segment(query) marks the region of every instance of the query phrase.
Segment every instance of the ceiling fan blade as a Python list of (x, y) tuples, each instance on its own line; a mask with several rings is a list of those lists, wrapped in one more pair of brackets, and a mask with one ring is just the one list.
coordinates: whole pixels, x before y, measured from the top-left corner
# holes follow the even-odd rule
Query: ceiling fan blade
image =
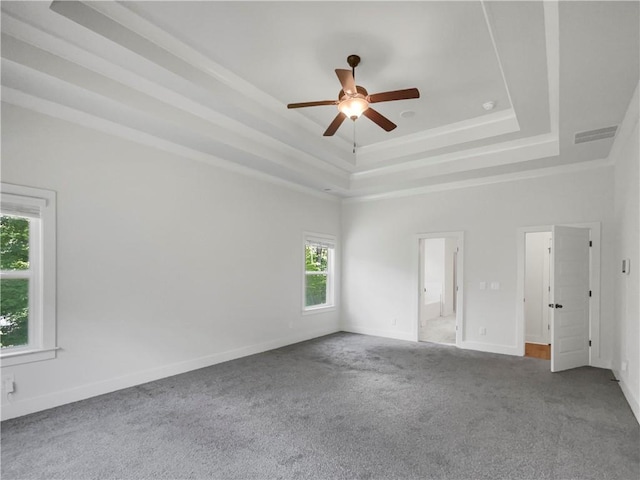
[(327, 100), (325, 101), (306, 102), (300, 103), (296, 103), (288, 104), (286, 108), (290, 109), (308, 107), (314, 106), (335, 105), (339, 102), (338, 101), (332, 100)]
[(369, 96), (369, 103), (375, 103), (389, 101), (409, 99), (419, 98), (420, 94), (417, 88), (413, 88), (409, 89), (391, 91), (373, 94)]
[(364, 115), (382, 128), (387, 132), (394, 129), (398, 126), (392, 122), (388, 119), (375, 110), (370, 107), (362, 113)]
[(323, 136), (330, 136), (334, 135), (337, 130), (345, 119), (347, 118), (346, 115), (341, 112), (339, 112), (327, 129), (324, 133)]
[(335, 71), (339, 79), (342, 86), (344, 93), (352, 95), (357, 93), (355, 81), (351, 70), (341, 69), (336, 69)]

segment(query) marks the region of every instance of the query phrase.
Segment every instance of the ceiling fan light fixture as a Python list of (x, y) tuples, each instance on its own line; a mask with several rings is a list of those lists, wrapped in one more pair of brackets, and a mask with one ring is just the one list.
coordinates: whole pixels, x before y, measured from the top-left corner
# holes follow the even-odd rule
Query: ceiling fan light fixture
[(338, 105), (338, 110), (346, 116), (354, 121), (360, 117), (364, 111), (369, 108), (369, 103), (364, 96), (360, 94), (357, 94), (343, 99)]
[(360, 63), (360, 56), (351, 54), (346, 60), (352, 70), (340, 69), (334, 69), (342, 87), (338, 95), (338, 100), (327, 100), (287, 104), (288, 109), (328, 105), (336, 105), (339, 112), (322, 135), (326, 137), (333, 136), (347, 117), (354, 121), (363, 115), (389, 133), (398, 126), (374, 109), (369, 107), (370, 104), (376, 103), (420, 98), (420, 94), (417, 88), (389, 91), (370, 95), (364, 87), (355, 84), (355, 67)]

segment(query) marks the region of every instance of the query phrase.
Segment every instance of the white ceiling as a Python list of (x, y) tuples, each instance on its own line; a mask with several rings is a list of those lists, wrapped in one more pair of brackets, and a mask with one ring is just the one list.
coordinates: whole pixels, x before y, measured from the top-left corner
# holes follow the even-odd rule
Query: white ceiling
[[(2, 2), (2, 100), (198, 160), (267, 176), (344, 197), (379, 196), (486, 181), (503, 176), (520, 176), (582, 168), (605, 162), (614, 139), (573, 145), (574, 133), (620, 124), (638, 81), (639, 37), (639, 2), (456, 2), (215, 2)], [(286, 103), (336, 99), (341, 86), (333, 70), (348, 67), (346, 57), (354, 52), (363, 58), (355, 79), (371, 93), (415, 87), (422, 93), (419, 99), (376, 104), (375, 108), (399, 126), (387, 133), (366, 118), (344, 123), (334, 137), (321, 136), (337, 112), (333, 105), (288, 111)], [(487, 113), (481, 104), (495, 100), (497, 108)], [(405, 111), (415, 112), (409, 119), (399, 115)], [(353, 154), (354, 133), (358, 147)]]

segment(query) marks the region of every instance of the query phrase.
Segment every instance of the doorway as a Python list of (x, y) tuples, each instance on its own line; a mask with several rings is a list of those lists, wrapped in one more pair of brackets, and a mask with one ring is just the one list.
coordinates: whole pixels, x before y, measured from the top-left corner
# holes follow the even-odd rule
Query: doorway
[(462, 314), (461, 310), (462, 300), (462, 292), (460, 288), (460, 279), (462, 268), (462, 232), (423, 235), (419, 239), (420, 258), (418, 326), (417, 339), (421, 341), (450, 345), (458, 345)]
[(517, 337), (519, 341), (521, 355), (525, 355), (529, 348), (541, 348), (546, 345), (550, 346), (550, 370), (554, 372), (596, 363), (599, 354), (600, 251), (600, 224), (596, 222), (563, 226), (529, 227), (518, 230), (518, 280)]
[(552, 235), (550, 230), (542, 232), (529, 232), (525, 234), (525, 266), (524, 299), (525, 347), (525, 356), (539, 358), (547, 360), (551, 360), (550, 337), (550, 329), (551, 329), (549, 308), (551, 291), (550, 284), (550, 264)]

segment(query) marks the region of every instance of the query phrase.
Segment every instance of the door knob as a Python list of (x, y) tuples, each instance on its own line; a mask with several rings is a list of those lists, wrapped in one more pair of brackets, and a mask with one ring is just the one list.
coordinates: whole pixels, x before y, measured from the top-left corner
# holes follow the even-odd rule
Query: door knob
[(556, 303), (555, 306), (556, 310), (557, 309), (563, 308), (563, 305), (559, 304)]
[(549, 304), (547, 305), (551, 308), (556, 308), (558, 309), (563, 308), (563, 305), (559, 304)]

